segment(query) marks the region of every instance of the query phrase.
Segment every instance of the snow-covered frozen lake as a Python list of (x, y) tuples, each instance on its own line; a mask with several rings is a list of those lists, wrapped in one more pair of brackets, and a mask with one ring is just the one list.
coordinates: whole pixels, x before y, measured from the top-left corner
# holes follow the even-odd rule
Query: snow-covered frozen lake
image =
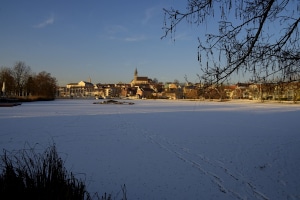
[(0, 108), (0, 149), (13, 150), (23, 149), (29, 146), (41, 149), (55, 143), (61, 156), (66, 159), (66, 167), (74, 172), (78, 173), (78, 177), (85, 177), (89, 192), (111, 193), (115, 199), (121, 199), (121, 185), (126, 184), (127, 198), (131, 200), (146, 199), (257, 199), (300, 199), (300, 105), (227, 102), (223, 103), (214, 102), (152, 100), (135, 100), (133, 105), (93, 105), (94, 100), (58, 100), (50, 102), (42, 102), (24, 103), (20, 106), (9, 108)]

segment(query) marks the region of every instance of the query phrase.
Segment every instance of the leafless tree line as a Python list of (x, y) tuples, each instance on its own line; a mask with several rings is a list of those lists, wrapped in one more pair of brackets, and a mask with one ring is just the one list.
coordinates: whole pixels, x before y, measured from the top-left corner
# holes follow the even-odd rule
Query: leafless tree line
[(17, 61), (13, 67), (0, 67), (0, 81), (1, 87), (4, 82), (5, 84), (5, 93), (3, 90), (1, 94), (10, 97), (32, 96), (36, 96), (44, 98), (54, 98), (56, 93), (56, 88), (57, 82), (55, 77), (52, 77), (50, 73), (43, 71), (37, 74), (32, 72), (31, 68), (24, 63), (25, 62)]

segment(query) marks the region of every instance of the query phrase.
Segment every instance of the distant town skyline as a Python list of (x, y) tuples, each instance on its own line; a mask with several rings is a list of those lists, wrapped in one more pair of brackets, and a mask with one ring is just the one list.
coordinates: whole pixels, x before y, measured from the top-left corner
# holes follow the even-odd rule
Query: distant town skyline
[[(131, 84), (131, 83), (136, 77), (140, 77), (150, 79), (153, 81), (155, 79), (159, 82), (164, 82), (162, 83), (169, 82), (173, 82), (177, 80), (178, 79), (163, 81), (158, 80), (156, 77), (149, 77), (145, 74), (146, 75), (140, 75), (138, 71), (138, 68), (135, 68), (132, 73), (132, 77), (128, 81), (124, 82), (121, 81), (117, 82), (101, 82), (97, 80), (94, 80), (90, 77), (85, 78), (87, 79), (82, 79), (68, 83), (66, 85), (74, 83), (77, 83), (82, 81), (87, 82), (94, 84), (120, 84), (118, 83), (127, 84)], [(63, 86), (65, 85), (61, 85), (59, 86)]]

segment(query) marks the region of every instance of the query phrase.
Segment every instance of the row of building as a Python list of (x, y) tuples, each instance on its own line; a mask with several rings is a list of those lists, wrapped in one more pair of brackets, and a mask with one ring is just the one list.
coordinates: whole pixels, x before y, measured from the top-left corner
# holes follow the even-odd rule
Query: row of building
[(67, 98), (81, 98), (85, 97), (106, 98), (112, 98), (116, 97), (125, 98), (149, 98), (176, 99), (243, 99), (288, 100), (300, 100), (300, 82), (286, 83), (270, 83), (258, 84), (238, 83), (234, 85), (226, 85), (216, 86), (212, 85), (208, 86), (199, 83), (195, 84), (188, 83), (182, 84), (171, 82), (163, 84), (155, 81), (145, 76), (138, 76), (138, 72), (135, 68), (133, 80), (127, 84), (122, 83), (116, 84), (94, 84), (90, 81), (81, 81), (77, 83), (72, 83), (68, 84), (64, 87), (58, 87), (58, 97)]

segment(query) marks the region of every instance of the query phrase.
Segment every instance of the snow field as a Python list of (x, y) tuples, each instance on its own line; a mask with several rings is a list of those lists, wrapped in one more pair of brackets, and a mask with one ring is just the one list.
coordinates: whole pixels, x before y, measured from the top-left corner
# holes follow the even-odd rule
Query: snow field
[(58, 100), (51, 102), (41, 102), (25, 103), (17, 107), (0, 109), (0, 149), (15, 150), (35, 146), (40, 149), (55, 143), (68, 168), (86, 180), (89, 191), (101, 194), (105, 192), (110, 193), (117, 199), (121, 199), (121, 185), (126, 185), (128, 199), (300, 199), (300, 176), (299, 172), (300, 164), (300, 106), (294, 105), (228, 102), (169, 101), (163, 100), (136, 100), (134, 105), (99, 105), (91, 104), (96, 100)]

